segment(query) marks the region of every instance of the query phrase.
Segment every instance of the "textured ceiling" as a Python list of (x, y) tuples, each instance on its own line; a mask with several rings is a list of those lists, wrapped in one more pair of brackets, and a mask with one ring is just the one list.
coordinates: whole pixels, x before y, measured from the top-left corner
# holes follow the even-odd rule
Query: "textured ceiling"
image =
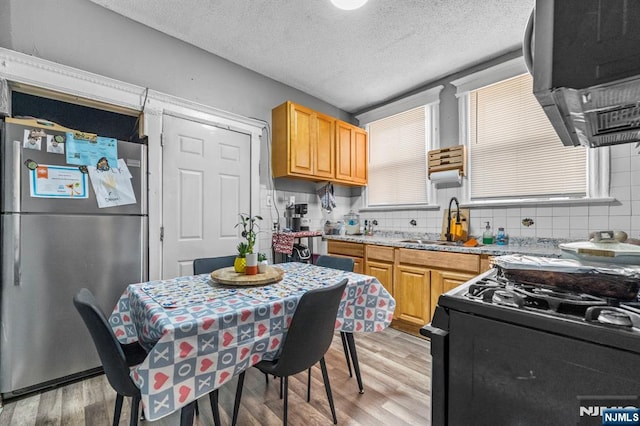
[(363, 8), (353, 11), (343, 11), (335, 8), (329, 0), (189, 0), (180, 2), (175, 0), (90, 0), (96, 4), (307, 93), (351, 113), (360, 112), (452, 73), (519, 48), (527, 20), (535, 0), (370, 0)]

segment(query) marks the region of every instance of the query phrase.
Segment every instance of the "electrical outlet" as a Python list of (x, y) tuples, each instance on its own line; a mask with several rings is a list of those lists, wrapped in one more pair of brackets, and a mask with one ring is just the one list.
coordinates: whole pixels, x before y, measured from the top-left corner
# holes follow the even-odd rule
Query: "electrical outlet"
[(267, 207), (271, 207), (273, 203), (271, 194), (267, 194), (266, 199), (266, 205)]

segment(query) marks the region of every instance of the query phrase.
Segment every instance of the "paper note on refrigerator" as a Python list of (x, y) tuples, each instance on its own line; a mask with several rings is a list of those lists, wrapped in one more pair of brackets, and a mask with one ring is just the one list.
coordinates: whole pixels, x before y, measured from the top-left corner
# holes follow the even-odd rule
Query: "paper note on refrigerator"
[(87, 175), (81, 172), (78, 167), (74, 167), (51, 165), (38, 165), (35, 170), (30, 170), (29, 174), (30, 180), (30, 193), (32, 197), (41, 198), (59, 198), (82, 199), (88, 198)]
[(137, 203), (131, 180), (132, 176), (128, 169), (124, 160), (120, 158), (117, 163), (118, 167), (107, 170), (100, 170), (94, 166), (87, 166), (88, 171), (92, 186), (96, 195), (97, 204), (99, 208), (105, 208)]
[[(117, 155), (117, 140), (113, 138), (108, 138), (99, 136), (94, 140), (90, 140), (77, 137), (73, 132), (66, 132), (66, 157), (67, 163), (72, 164), (97, 167), (100, 163), (100, 169), (107, 170), (112, 167), (117, 167), (118, 162)], [(108, 167), (104, 167), (105, 161)]]

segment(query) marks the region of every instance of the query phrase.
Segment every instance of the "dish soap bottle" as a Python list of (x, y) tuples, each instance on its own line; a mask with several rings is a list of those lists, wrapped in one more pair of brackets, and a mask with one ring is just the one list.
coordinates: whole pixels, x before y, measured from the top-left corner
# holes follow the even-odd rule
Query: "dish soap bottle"
[(499, 227), (498, 230), (498, 232), (496, 238), (496, 244), (499, 245), (506, 245), (507, 243), (507, 236), (505, 232), (503, 227)]
[(483, 234), (482, 243), (485, 244), (493, 244), (494, 240), (493, 234), (490, 227), (490, 224), (487, 220), (486, 225), (486, 229)]

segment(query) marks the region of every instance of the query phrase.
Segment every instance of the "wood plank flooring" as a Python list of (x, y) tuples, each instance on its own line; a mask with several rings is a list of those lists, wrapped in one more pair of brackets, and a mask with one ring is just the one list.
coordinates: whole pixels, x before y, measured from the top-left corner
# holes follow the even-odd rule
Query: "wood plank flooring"
[[(429, 341), (394, 329), (389, 328), (379, 333), (355, 334), (365, 392), (359, 395), (356, 379), (349, 377), (339, 334), (335, 336), (326, 358), (339, 425), (430, 425), (430, 381), (431, 361)], [(21, 426), (37, 425), (76, 426), (108, 426), (112, 423), (115, 394), (103, 374), (89, 379), (23, 398), (6, 401), (0, 416), (0, 425)], [(264, 376), (256, 369), (249, 369), (246, 376), (238, 425), (282, 425), (282, 402), (279, 398), (279, 381), (271, 378), (267, 386)], [(332, 425), (331, 416), (319, 366), (312, 368), (312, 382), (311, 403), (306, 402), (306, 372), (289, 378), (289, 425)], [(220, 389), (221, 422), (226, 425), (230, 424), (236, 383), (233, 381)], [(194, 423), (199, 426), (214, 425), (208, 397), (199, 399), (200, 415)], [(179, 412), (155, 422), (140, 421), (140, 425), (166, 426), (179, 424)], [(127, 425), (129, 420), (129, 400), (125, 399), (120, 425)]]

